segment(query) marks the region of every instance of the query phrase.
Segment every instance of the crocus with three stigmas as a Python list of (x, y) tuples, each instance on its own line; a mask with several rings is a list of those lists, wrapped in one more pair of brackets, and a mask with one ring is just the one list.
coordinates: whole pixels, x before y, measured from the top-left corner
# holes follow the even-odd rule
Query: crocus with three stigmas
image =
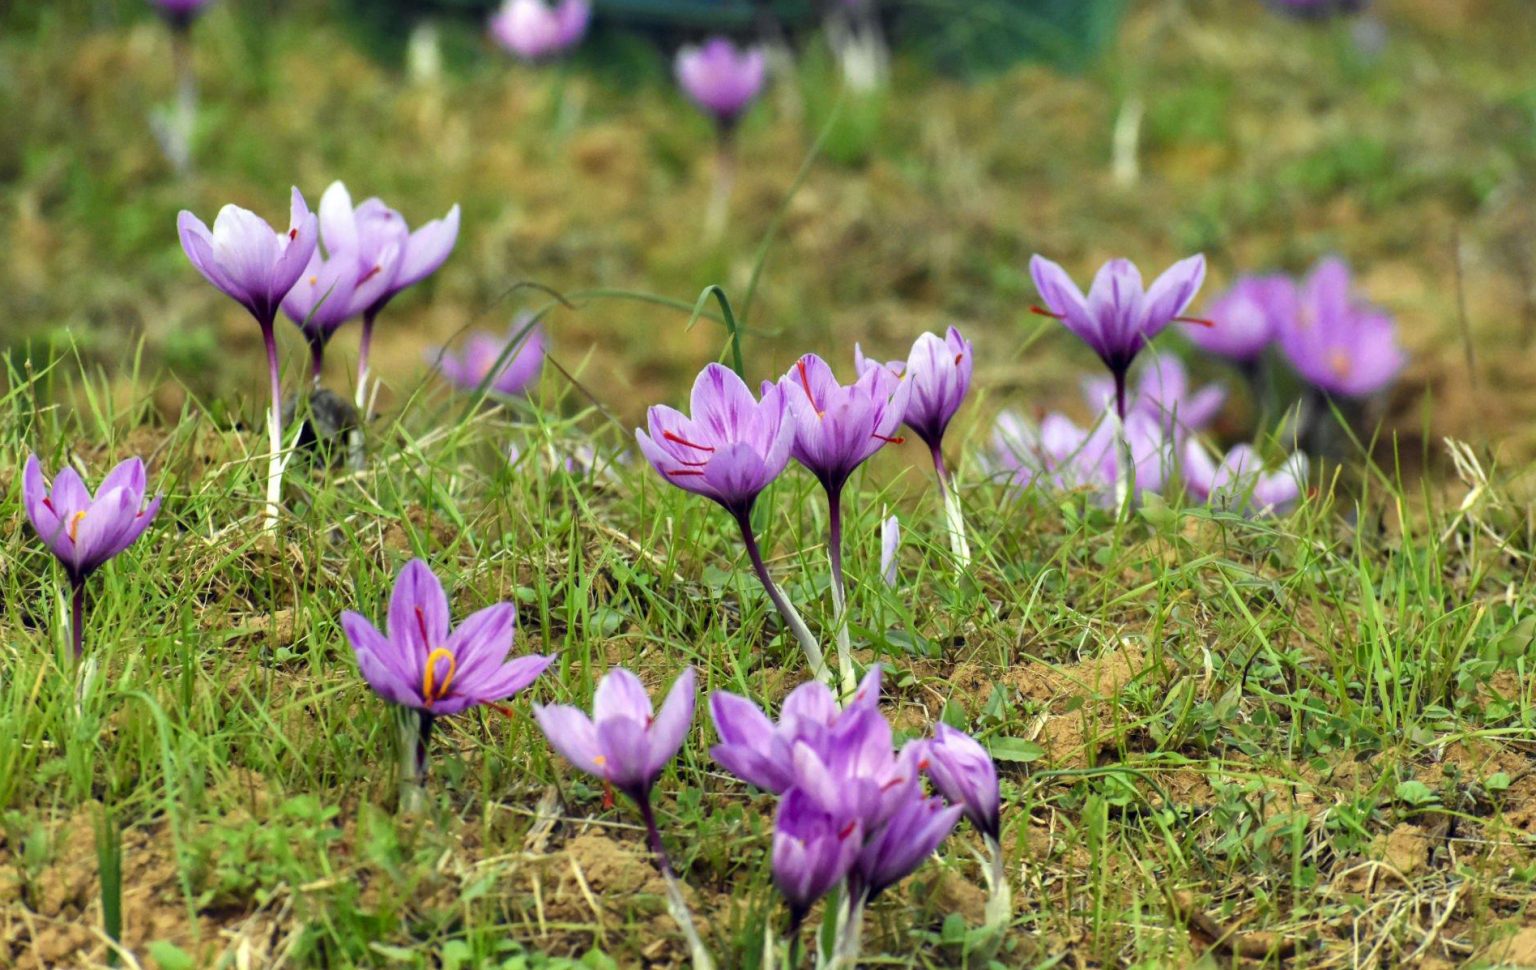
[(191, 212), (183, 210), (178, 217), (178, 232), (187, 257), (209, 282), (245, 307), (260, 326), (267, 355), (271, 397), (268, 424), (270, 450), (266, 494), (266, 528), (275, 528), (280, 501), (283, 465), (281, 425), (281, 389), (274, 323), (282, 301), (307, 269), (316, 247), (318, 222), (297, 188), (292, 189), (290, 227), (285, 233), (276, 233), (267, 222), (250, 211), (231, 205), (222, 207), (211, 230)]
[(158, 495), (146, 503), (146, 475), (142, 460), (136, 457), (121, 462), (108, 473), (93, 496), (77, 472), (68, 466), (57, 472), (50, 491), (38, 458), (31, 454), (25, 465), (22, 481), (23, 504), (33, 528), (63, 566), (71, 586), (72, 613), (71, 636), (75, 661), (83, 657), (84, 586), (90, 575), (137, 540), (154, 520), (162, 502)]
[(737, 374), (717, 363), (711, 363), (697, 377), (691, 394), (691, 417), (663, 404), (651, 407), (648, 413), (648, 430), (635, 431), (640, 450), (667, 482), (715, 501), (731, 514), (740, 529), (748, 556), (765, 591), (799, 642), (817, 679), (828, 677), (820, 646), (769, 574), (751, 526), (750, 513), (759, 495), (786, 468), (797, 431), (782, 387), (768, 384), (759, 402)]

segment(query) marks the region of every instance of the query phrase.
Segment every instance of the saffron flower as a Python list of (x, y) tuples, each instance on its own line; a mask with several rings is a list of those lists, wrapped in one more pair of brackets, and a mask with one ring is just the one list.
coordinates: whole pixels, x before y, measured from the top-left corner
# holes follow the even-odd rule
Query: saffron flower
[(763, 89), (766, 77), (766, 57), (761, 47), (737, 48), (729, 39), (717, 36), (709, 39), (701, 46), (683, 46), (676, 56), (675, 71), (678, 83), (690, 100), (713, 119), (722, 131), (731, 129)]
[(724, 690), (712, 693), (709, 706), (720, 741), (710, 752), (715, 761), (736, 777), (769, 793), (784, 794), (795, 782), (794, 753), (797, 746), (805, 745), (820, 756), (825, 756), (837, 725), (878, 706), (881, 683), (881, 667), (873, 665), (845, 707), (840, 708), (830, 689), (818, 680), (802, 684), (788, 695), (782, 705), (777, 725), (752, 701)]
[(1290, 510), (1300, 498), (1307, 475), (1308, 463), (1305, 454), (1295, 453), (1273, 472), (1266, 472), (1263, 460), (1251, 446), (1244, 444), (1236, 445), (1217, 463), (1203, 445), (1192, 439), (1184, 446), (1182, 472), (1184, 482), (1190, 493), (1200, 501), (1253, 515), (1280, 514)]
[(526, 393), (536, 386), (544, 362), (546, 341), (543, 331), (526, 315), (519, 315), (504, 338), (480, 330), (469, 335), (462, 353), (454, 353), (445, 348), (438, 348), (434, 361), (440, 376), (461, 390), (472, 393), (484, 387), (500, 395), (511, 397)]
[(58, 471), (50, 490), (37, 456), (31, 454), (25, 465), (22, 484), (23, 505), (34, 529), (66, 571), (72, 590), (72, 645), (77, 662), (83, 655), (84, 584), (90, 575), (137, 540), (154, 520), (162, 502), (158, 495), (146, 503), (146, 475), (142, 460), (136, 457), (121, 462), (107, 474), (93, 496), (77, 472), (67, 466)]
[(865, 842), (861, 822), (843, 820), (821, 809), (798, 789), (791, 789), (780, 802), (775, 818), (772, 845), (772, 871), (775, 885), (784, 898), (790, 914), (789, 933), (794, 934), (813, 905), (834, 887), (843, 881), (858, 858)]
[(534, 717), (552, 748), (573, 765), (627, 795), (640, 810), (654, 860), (667, 886), (669, 907), (689, 943), (695, 967), (713, 968), (713, 963), (699, 938), (674, 874), (654, 814), (650, 794), (658, 777), (682, 746), (691, 724), (696, 701), (696, 674), (690, 666), (677, 678), (658, 712), (654, 709), (641, 681), (626, 669), (616, 667), (603, 676), (594, 694), (592, 717), (569, 705), (534, 706)]
[(455, 628), (451, 627), (449, 603), (440, 581), (425, 562), (415, 558), (398, 574), (388, 608), (386, 632), (382, 633), (365, 617), (353, 611), (343, 611), (340, 622), (365, 680), (380, 697), (416, 713), (415, 746), (406, 744), (406, 782), (418, 784), (425, 779), (428, 747), (435, 718), (457, 714), (476, 705), (492, 705), (523, 690), (553, 662), (554, 656), (529, 655), (506, 661), (515, 639), (516, 609), (512, 603), (500, 603), (474, 613)]
[(283, 311), (299, 328), (305, 339), (311, 353), (311, 380), (318, 387), (322, 374), (325, 348), (335, 331), (353, 315), (351, 303), (358, 281), (354, 259), (347, 253), (325, 260), (317, 247), (305, 272), (281, 302)]
[(181, 31), (189, 28), (193, 20), (210, 4), (210, 0), (150, 0), (152, 7), (173, 27)]
[(868, 832), (873, 832), (919, 789), (919, 763), (924, 752), (922, 743), (911, 743), (898, 752), (893, 748), (893, 734), (888, 721), (873, 705), (856, 708), (832, 726), (823, 744), (817, 747), (801, 740), (792, 747), (793, 784), (821, 808), (845, 820), (859, 820)]
[(489, 22), (490, 33), (499, 44), (519, 58), (528, 61), (543, 61), (562, 54), (579, 43), (586, 33), (592, 12), (589, 0), (562, 0), (554, 6), (544, 0), (507, 0)]
[(844, 691), (852, 692), (855, 681), (847, 623), (847, 605), (842, 542), (842, 492), (853, 471), (886, 444), (903, 442), (894, 436), (901, 424), (913, 385), (885, 367), (867, 368), (851, 386), (839, 385), (829, 365), (816, 354), (804, 355), (778, 383), (788, 401), (795, 430), (791, 455), (817, 478), (825, 488), (829, 509), (829, 554), (838, 643), (839, 665)]
[(281, 494), (281, 477), (283, 468), (281, 432), (281, 386), (274, 324), (281, 302), (307, 268), (317, 245), (317, 221), (297, 188), (292, 189), (290, 227), (286, 233), (276, 233), (264, 219), (244, 209), (228, 204), (221, 209), (211, 230), (191, 212), (183, 210), (178, 217), (178, 235), (189, 260), (209, 282), (245, 307), (259, 324), (267, 352), (271, 397), (268, 426), (270, 448), (266, 503), (266, 527), (275, 528)]
[(1186, 336), (1202, 350), (1250, 366), (1273, 343), (1283, 327), (1294, 318), (1297, 308), (1297, 287), (1290, 278), (1282, 274), (1241, 277), (1209, 306), (1208, 314), (1215, 326), (1192, 328)]
[(1000, 792), (995, 764), (986, 750), (970, 735), (941, 723), (936, 726), (934, 738), (926, 744), (920, 764), (935, 788), (951, 805), (959, 806), (963, 814), (982, 836), (988, 852), (989, 863), (985, 871), (989, 892), (989, 899), (986, 910), (988, 928), (994, 933), (1001, 931), (1011, 917), (1011, 888), (1007, 881), (1000, 837)]
[(339, 180), (328, 187), (320, 202), (319, 232), (330, 259), (344, 259), (349, 253), (357, 270), (347, 317), (362, 316), (355, 404), (360, 412), (366, 405), (372, 332), (377, 317), (395, 296), (427, 278), (444, 264), (455, 247), (460, 225), (460, 208), (456, 203), (442, 219), (430, 221), (412, 232), (401, 214), (373, 197), (354, 207), (348, 189)]
[(943, 798), (917, 796), (904, 799), (886, 823), (868, 839), (857, 862), (856, 871), (863, 903), (873, 899), (917, 869), (938, 847), (954, 828), (962, 813), (961, 805), (946, 806)]
[(1064, 269), (1057, 264), (1036, 254), (1031, 261), (1031, 274), (1046, 307), (1035, 312), (1058, 319), (1093, 350), (1109, 370), (1115, 385), (1116, 412), (1123, 422), (1127, 414), (1125, 381), (1128, 370), (1138, 353), (1172, 321), (1207, 323), (1181, 316), (1197, 294), (1205, 274), (1205, 257), (1197, 255), (1178, 262), (1154, 281), (1150, 288), (1144, 288), (1140, 272), (1129, 260), (1115, 259), (1101, 267), (1086, 298)]
[[(1170, 438), (1181, 440), (1190, 432), (1203, 430), (1215, 419), (1227, 397), (1226, 388), (1217, 384), (1206, 385), (1196, 390), (1191, 390), (1189, 376), (1182, 362), (1174, 355), (1159, 355), (1145, 365), (1127, 404), (1129, 413), (1145, 413), (1161, 424)], [(1102, 412), (1113, 404), (1115, 391), (1112, 379), (1091, 377), (1084, 379), (1082, 386), (1086, 400), (1096, 412)]]
[(750, 523), (751, 510), (758, 496), (786, 467), (795, 438), (795, 424), (782, 388), (769, 384), (758, 402), (738, 375), (717, 363), (711, 363), (699, 374), (693, 386), (689, 416), (664, 405), (653, 406), (648, 413), (648, 431), (635, 431), (640, 451), (667, 481), (685, 490), (710, 498), (728, 511), (739, 525), (748, 556), (767, 594), (800, 643), (818, 680), (827, 675), (819, 645), (769, 574)]
[(952, 552), (961, 568), (970, 562), (970, 554), (958, 493), (943, 458), (942, 447), (943, 436), (968, 393), (973, 373), (974, 359), (972, 344), (951, 325), (943, 338), (931, 333), (922, 334), (913, 345), (907, 361), (882, 364), (865, 358), (860, 347), (855, 347), (856, 366), (861, 375), (871, 369), (886, 367), (913, 385), (904, 415), (904, 422), (929, 448), (937, 476)]
[(1406, 363), (1406, 357), (1398, 343), (1396, 326), (1392, 317), (1356, 296), (1348, 265), (1336, 257), (1321, 261), (1302, 285), (1295, 314), (1279, 334), (1279, 344), (1295, 370), (1321, 392), (1348, 398), (1369, 397), (1391, 384)]

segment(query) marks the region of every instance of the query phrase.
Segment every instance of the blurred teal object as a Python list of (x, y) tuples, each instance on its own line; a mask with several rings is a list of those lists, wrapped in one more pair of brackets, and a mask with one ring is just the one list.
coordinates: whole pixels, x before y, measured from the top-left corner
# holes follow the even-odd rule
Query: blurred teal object
[(900, 0), (889, 5), (894, 11), (894, 47), (922, 54), (945, 72), (973, 77), (996, 73), (1024, 61), (1042, 62), (1064, 70), (1084, 70), (1114, 40), (1127, 6), (1126, 0)]

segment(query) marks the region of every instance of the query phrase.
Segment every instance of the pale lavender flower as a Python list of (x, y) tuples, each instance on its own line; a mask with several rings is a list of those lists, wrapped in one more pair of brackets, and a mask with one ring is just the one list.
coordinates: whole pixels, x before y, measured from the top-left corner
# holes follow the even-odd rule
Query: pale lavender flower
[(883, 521), (881, 531), (881, 570), (883, 579), (887, 586), (894, 588), (898, 582), (899, 553), (901, 542), (901, 531), (898, 516), (892, 515)]
[(919, 790), (914, 790), (901, 800), (887, 821), (869, 837), (861, 853), (855, 869), (863, 900), (871, 900), (915, 871), (938, 847), (953, 829), (962, 813), (961, 805), (946, 806), (943, 797), (923, 798)]
[(545, 0), (508, 0), (490, 19), (489, 26), (492, 37), (507, 50), (523, 60), (542, 61), (559, 55), (579, 44), (587, 30), (592, 12), (589, 0), (561, 0), (553, 5)]
[[(1228, 395), (1225, 387), (1215, 383), (1191, 390), (1188, 374), (1182, 362), (1172, 354), (1163, 354), (1142, 365), (1141, 373), (1127, 403), (1128, 413), (1144, 413), (1160, 422), (1169, 436), (1181, 440), (1190, 432), (1203, 430), (1217, 417)], [(1115, 404), (1115, 387), (1113, 379), (1104, 377), (1086, 377), (1082, 382), (1084, 395), (1090, 407), (1096, 412), (1107, 410)]]
[[(1009, 476), (1013, 484), (1021, 488), (1033, 485), (1056, 491), (1086, 490), (1098, 505), (1112, 506), (1121, 470), (1120, 450), (1117, 446), (1112, 415), (1106, 413), (1092, 427), (1082, 428), (1062, 413), (1049, 414), (1037, 425), (1012, 413), (1003, 412), (994, 427), (993, 448), (989, 463), (997, 473)], [(1134, 412), (1126, 419), (1125, 428), (1134, 475), (1132, 495), (1161, 491), (1173, 463), (1172, 443), (1160, 421), (1145, 412)]]
[(760, 47), (739, 49), (726, 37), (712, 37), (701, 46), (683, 46), (676, 56), (675, 71), (678, 82), (689, 98), (701, 109), (712, 116), (722, 128), (729, 128), (736, 122), (762, 90), (766, 77), (766, 56)]
[(965, 815), (982, 835), (993, 840), (999, 838), (1000, 796), (996, 767), (990, 754), (971, 736), (940, 722), (935, 728), (935, 738), (926, 745), (920, 765), (939, 792), (950, 803), (962, 806)]
[(442, 377), (460, 390), (473, 392), (484, 386), (496, 393), (510, 397), (527, 393), (535, 387), (544, 363), (546, 339), (541, 327), (532, 324), (529, 317), (519, 315), (504, 338), (480, 330), (470, 334), (460, 354), (440, 347), (433, 356), (435, 366)]
[(791, 789), (781, 801), (775, 819), (772, 846), (772, 868), (774, 882), (790, 910), (790, 933), (798, 929), (811, 907), (845, 878), (858, 858), (864, 843), (864, 831), (859, 821), (841, 819), (821, 809), (808, 797), (797, 789)]
[(1299, 374), (1321, 391), (1349, 398), (1367, 397), (1387, 387), (1406, 365), (1406, 357), (1399, 344), (1396, 325), (1392, 317), (1356, 296), (1347, 264), (1337, 258), (1328, 258), (1318, 263), (1301, 288), (1297, 311), (1288, 326), (1281, 327), (1279, 343), (1289, 361)]
[(1297, 309), (1297, 287), (1290, 278), (1282, 274), (1240, 277), (1227, 291), (1210, 304), (1207, 313), (1213, 326), (1192, 328), (1187, 334), (1190, 341), (1203, 350), (1244, 364), (1253, 362), (1273, 343), (1280, 332), (1295, 316)]
[(1262, 457), (1248, 444), (1235, 445), (1217, 464), (1201, 442), (1191, 439), (1184, 446), (1182, 470), (1183, 480), (1191, 495), (1200, 501), (1253, 515), (1282, 514), (1292, 508), (1301, 496), (1306, 480), (1308, 463), (1305, 454), (1295, 453), (1273, 472), (1266, 472)]

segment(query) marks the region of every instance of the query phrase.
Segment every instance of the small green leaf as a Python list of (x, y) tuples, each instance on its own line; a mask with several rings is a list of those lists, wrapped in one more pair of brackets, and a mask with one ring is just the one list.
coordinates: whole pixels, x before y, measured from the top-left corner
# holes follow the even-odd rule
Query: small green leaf
[(1045, 750), (1037, 743), (1019, 738), (1004, 737), (992, 739), (989, 746), (990, 753), (995, 760), (1023, 763), (1035, 762), (1045, 756)]
[(1421, 806), (1434, 803), (1438, 800), (1436, 794), (1429, 786), (1418, 780), (1409, 780), (1400, 783), (1396, 786), (1395, 795), (1398, 800), (1412, 806)]
[(196, 964), (193, 958), (183, 950), (168, 941), (159, 940), (150, 943), (147, 948), (148, 955), (163, 970), (195, 970)]

